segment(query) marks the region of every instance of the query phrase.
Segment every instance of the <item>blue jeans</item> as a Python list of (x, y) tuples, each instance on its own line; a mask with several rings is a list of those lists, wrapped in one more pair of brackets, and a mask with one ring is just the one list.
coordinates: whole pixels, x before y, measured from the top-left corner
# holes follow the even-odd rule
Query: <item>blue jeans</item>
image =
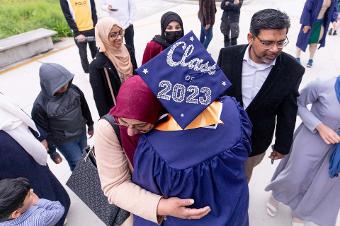
[(68, 162), (71, 171), (73, 171), (77, 163), (81, 158), (83, 151), (87, 145), (87, 139), (86, 132), (84, 132), (75, 140), (62, 144), (56, 146), (60, 152), (61, 152)]
[(206, 31), (204, 26), (201, 26), (200, 41), (207, 50), (209, 44), (212, 39), (213, 35), (213, 26), (212, 26), (207, 30)]

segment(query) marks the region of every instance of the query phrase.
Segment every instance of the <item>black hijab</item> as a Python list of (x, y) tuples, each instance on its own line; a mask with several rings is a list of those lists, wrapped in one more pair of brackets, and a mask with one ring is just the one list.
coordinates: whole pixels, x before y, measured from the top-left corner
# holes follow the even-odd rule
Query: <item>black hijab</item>
[(182, 29), (181, 32), (182, 33), (181, 36), (182, 37), (184, 36), (184, 32), (183, 23), (181, 18), (178, 14), (174, 12), (169, 11), (162, 15), (161, 20), (161, 35), (156, 35), (153, 39), (153, 40), (163, 46), (164, 49), (171, 45), (173, 43), (168, 43), (168, 42), (165, 37), (165, 32), (166, 28), (170, 22), (175, 21), (179, 23)]

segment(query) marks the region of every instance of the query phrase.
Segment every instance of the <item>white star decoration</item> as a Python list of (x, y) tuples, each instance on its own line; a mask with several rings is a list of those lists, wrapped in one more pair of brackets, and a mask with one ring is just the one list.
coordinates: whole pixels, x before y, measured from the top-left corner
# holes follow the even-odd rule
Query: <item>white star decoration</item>
[(145, 68), (143, 71), (144, 74), (148, 74), (148, 70)]
[(184, 117), (184, 114), (183, 113), (179, 116)]
[(222, 83), (223, 86), (226, 86), (226, 82), (224, 80)]
[(193, 43), (194, 40), (193, 35), (192, 37), (191, 35), (190, 39)]

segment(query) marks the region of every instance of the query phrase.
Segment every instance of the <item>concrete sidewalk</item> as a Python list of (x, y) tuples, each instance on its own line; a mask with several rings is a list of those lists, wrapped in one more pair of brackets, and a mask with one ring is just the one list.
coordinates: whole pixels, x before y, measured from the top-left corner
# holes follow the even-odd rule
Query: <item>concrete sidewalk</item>
[[(24, 109), (29, 113), (35, 98), (40, 90), (38, 73), (40, 62), (49, 62), (60, 63), (75, 74), (74, 83), (80, 87), (83, 91), (89, 104), (95, 122), (98, 118), (94, 102), (90, 85), (88, 81), (88, 75), (83, 73), (81, 66), (77, 47), (74, 45), (70, 47), (44, 56), (36, 60), (29, 61), (24, 64), (13, 68), (4, 73), (0, 71), (0, 91), (11, 97)], [(136, 56), (138, 64), (140, 65), (143, 52), (147, 42), (156, 34), (160, 33), (160, 17), (166, 11), (170, 10), (178, 13), (182, 17), (186, 33), (192, 30), (199, 37), (200, 25), (197, 16), (198, 8), (198, 4), (188, 3), (183, 3), (159, 0), (136, 0), (138, 9), (137, 20), (134, 24), (135, 28), (135, 38)], [(268, 184), (277, 164), (271, 165), (269, 160), (264, 160), (262, 164), (254, 170), (254, 175), (250, 185), (250, 208), (249, 210), (251, 226), (286, 226), (291, 225), (291, 214), (289, 208), (282, 205), (276, 218), (269, 217), (266, 213), (265, 204), (269, 194), (264, 191), (264, 187)], [(305, 0), (286, 1), (272, 0), (252, 0), (242, 7), (240, 26), (240, 36), (238, 40), (240, 44), (247, 42), (246, 38), (249, 27), (251, 17), (255, 11), (265, 8), (277, 8), (287, 12), (291, 19), (292, 27), (288, 35), (290, 42), (285, 51), (293, 55), (295, 52), (295, 44), (299, 29), (299, 18)], [(316, 53), (315, 62), (315, 66), (311, 69), (306, 69), (301, 88), (311, 81), (317, 78), (327, 78), (340, 74), (339, 54), (340, 50), (340, 36), (328, 36), (326, 46)], [(68, 188), (72, 201), (72, 203), (68, 218), (68, 225), (73, 226), (102, 226), (103, 223), (72, 193)], [(214, 26), (214, 36), (208, 50), (212, 55), (216, 60), (220, 49), (223, 45), (223, 37), (219, 29), (222, 12), (219, 8), (216, 17), (216, 23)], [(65, 183), (70, 174), (65, 159), (61, 165), (56, 165), (50, 162), (51, 170), (55, 173), (62, 183)], [(308, 58), (308, 54), (302, 54), (302, 63), (305, 64)], [(337, 226), (340, 226), (340, 218), (338, 218)]]

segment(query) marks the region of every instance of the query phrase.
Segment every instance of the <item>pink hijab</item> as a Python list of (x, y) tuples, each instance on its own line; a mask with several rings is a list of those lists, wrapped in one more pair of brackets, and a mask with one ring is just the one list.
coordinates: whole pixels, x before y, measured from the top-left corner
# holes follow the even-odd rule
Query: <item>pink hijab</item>
[(114, 18), (110, 17), (104, 17), (99, 19), (96, 25), (95, 30), (96, 43), (99, 48), (99, 52), (103, 52), (110, 60), (113, 64), (118, 72), (122, 82), (127, 78), (132, 76), (133, 71), (133, 67), (130, 55), (125, 45), (123, 44), (118, 48), (113, 46), (109, 39), (109, 35), (113, 26), (122, 27)]
[[(122, 117), (130, 119), (135, 119), (143, 122), (147, 122), (152, 124), (156, 123), (162, 111), (162, 107), (160, 103), (149, 88), (141, 78), (140, 76), (136, 75), (135, 76), (128, 78), (121, 86), (116, 99), (117, 104), (110, 110), (109, 114), (114, 117), (118, 118)], [(129, 136), (127, 133), (127, 128), (123, 126), (120, 126), (120, 134), (122, 142), (122, 145), (131, 163), (133, 164), (133, 158), (135, 150), (137, 146), (140, 135)]]

